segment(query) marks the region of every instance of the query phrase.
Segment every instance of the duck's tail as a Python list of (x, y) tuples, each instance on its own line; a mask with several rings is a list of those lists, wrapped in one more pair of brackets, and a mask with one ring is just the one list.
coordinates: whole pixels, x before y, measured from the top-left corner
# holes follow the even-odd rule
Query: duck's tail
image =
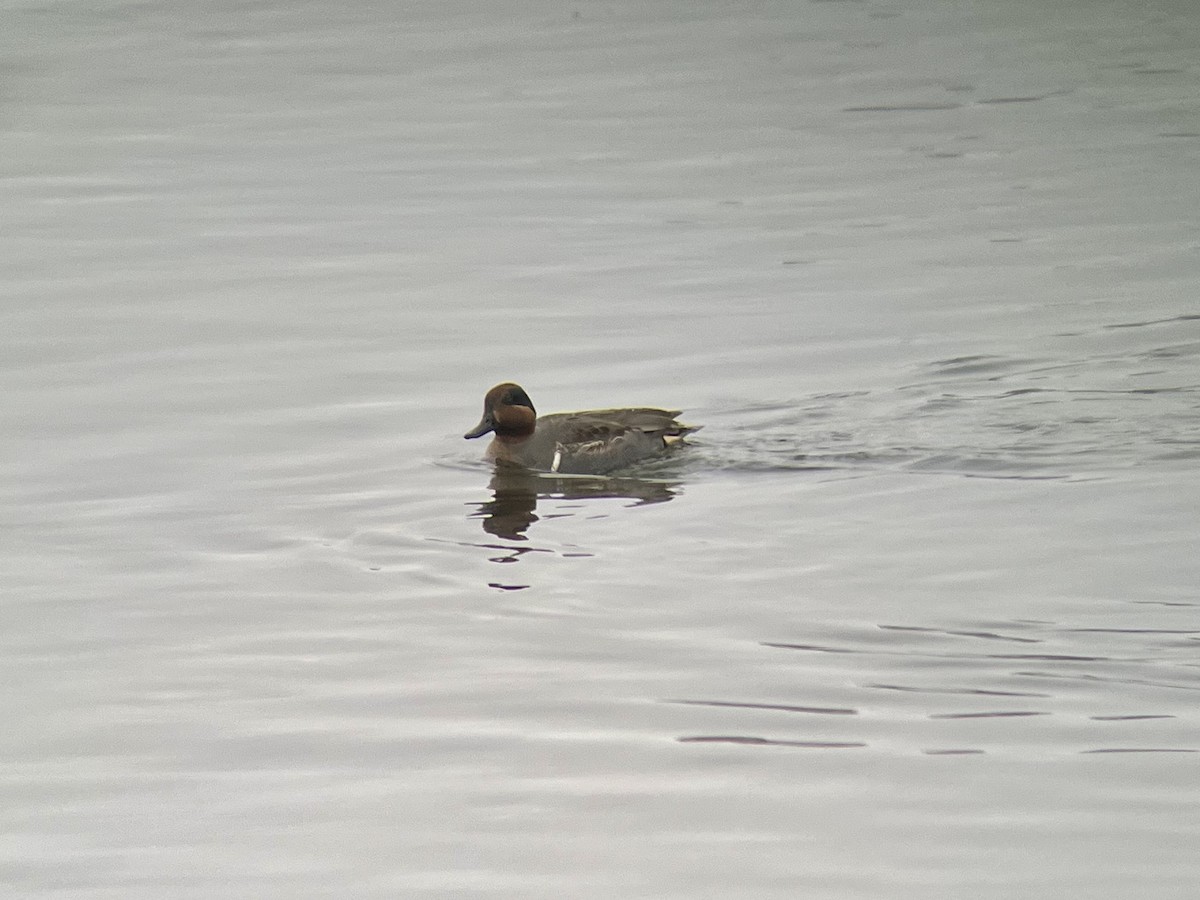
[(663, 441), (666, 446), (671, 446), (675, 444), (684, 442), (684, 437), (701, 429), (703, 425), (691, 425), (677, 421), (672, 423), (672, 427), (663, 435)]

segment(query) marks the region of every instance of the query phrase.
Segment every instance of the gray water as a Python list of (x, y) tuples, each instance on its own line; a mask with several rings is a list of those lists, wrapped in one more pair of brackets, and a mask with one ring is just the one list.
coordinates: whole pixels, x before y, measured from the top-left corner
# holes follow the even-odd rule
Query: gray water
[[(511, 897), (1192, 898), (1200, 881), (1200, 521), (1200, 14), (1190, 0), (891, 2), (377, 4), (34, 2), (0, 4), (0, 201), (3, 733), (0, 737), (0, 885), (5, 896), (79, 898)], [(497, 476), (462, 437), (492, 383), (519, 380), (542, 410), (666, 404), (705, 427), (682, 454), (610, 480)]]

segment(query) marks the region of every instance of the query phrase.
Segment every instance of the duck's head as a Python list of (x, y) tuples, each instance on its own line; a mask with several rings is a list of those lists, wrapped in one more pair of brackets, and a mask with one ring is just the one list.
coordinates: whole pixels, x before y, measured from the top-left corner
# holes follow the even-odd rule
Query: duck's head
[(485, 396), (483, 415), (478, 425), (463, 436), (467, 439), (477, 438), (493, 431), (498, 438), (524, 438), (534, 433), (537, 412), (525, 390), (515, 383), (502, 383), (489, 390)]

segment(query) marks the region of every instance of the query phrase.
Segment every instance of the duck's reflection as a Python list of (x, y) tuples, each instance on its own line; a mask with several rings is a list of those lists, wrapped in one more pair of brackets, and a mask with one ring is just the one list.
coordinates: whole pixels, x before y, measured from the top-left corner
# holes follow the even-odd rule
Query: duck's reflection
[(528, 540), (524, 533), (539, 519), (536, 511), (539, 500), (580, 500), (604, 498), (623, 498), (635, 501), (634, 505), (667, 502), (677, 494), (678, 482), (657, 481), (632, 478), (585, 476), (555, 476), (508, 466), (498, 466), (489, 484), (493, 499), (480, 503), (470, 518), (479, 518), (484, 532), (509, 540)]

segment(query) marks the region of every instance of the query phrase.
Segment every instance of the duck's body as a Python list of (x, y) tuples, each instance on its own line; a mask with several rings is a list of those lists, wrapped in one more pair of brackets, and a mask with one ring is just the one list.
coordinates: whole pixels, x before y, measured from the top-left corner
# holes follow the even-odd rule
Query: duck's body
[(544, 471), (578, 474), (604, 474), (663, 454), (669, 446), (697, 428), (676, 421), (679, 411), (644, 408), (605, 409), (553, 414), (538, 418), (530, 398), (521, 387), (511, 382), (494, 386), (485, 397), (483, 417), (477, 427), (463, 437), (475, 438), (491, 432), (496, 434), (487, 451), (488, 457), (498, 462)]

